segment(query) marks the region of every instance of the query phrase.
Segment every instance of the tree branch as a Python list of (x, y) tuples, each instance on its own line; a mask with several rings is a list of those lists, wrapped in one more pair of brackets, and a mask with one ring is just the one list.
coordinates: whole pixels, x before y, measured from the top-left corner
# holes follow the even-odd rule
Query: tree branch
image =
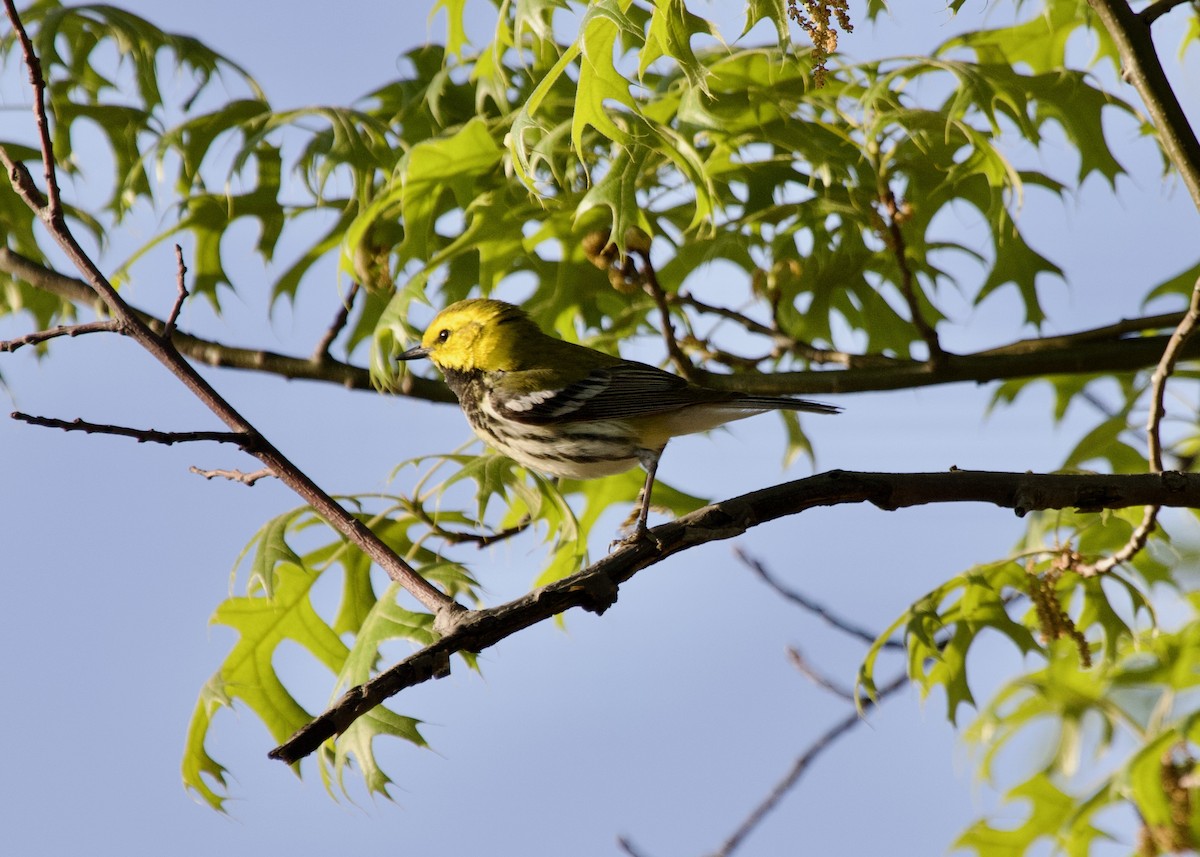
[[(1131, 372), (1156, 366), (1169, 340), (1168, 336), (1133, 336), (1129, 334), (1173, 328), (1183, 316), (1183, 312), (1123, 320), (1109, 325), (1058, 336), (1026, 339), (972, 354), (946, 355), (940, 365), (933, 368), (923, 361), (898, 360), (877, 355), (842, 355), (851, 367), (843, 371), (816, 370), (762, 374), (719, 375), (695, 368), (696, 381), (713, 387), (769, 394), (832, 394), (900, 389), (964, 382), (978, 383), (1051, 374), (1093, 374)], [(287, 378), (328, 382), (359, 390), (374, 390), (368, 369), (328, 358), (320, 362), (264, 350), (236, 347), (176, 331), (171, 341), (183, 356), (208, 366), (266, 372)], [(64, 299), (83, 305), (96, 306), (96, 295), (84, 282), (44, 267), (0, 245), (0, 270)], [(454, 403), (455, 397), (441, 380), (405, 374), (395, 393), (428, 401)], [(166, 329), (164, 321), (132, 306), (130, 310), (157, 334)], [(1181, 352), (1183, 357), (1200, 357), (1200, 343), (1192, 342)], [(712, 309), (689, 298), (683, 301), (703, 312)], [(102, 303), (98, 312), (108, 314)]]
[(824, 674), (811, 664), (799, 649), (793, 646), (787, 649), (788, 659), (801, 675), (808, 679), (817, 686), (840, 698), (852, 703), (856, 703), (856, 697), (853, 689), (840, 684), (830, 677)]
[[(1180, 355), (1200, 320), (1200, 279), (1193, 288), (1188, 311), (1175, 330), (1152, 376), (1151, 399), (1147, 424), (1147, 435), (1149, 468), (1151, 473), (1163, 473), (1163, 455), (1160, 431), (1161, 420), (1165, 415), (1165, 395), (1167, 383), (1173, 373)], [(1076, 565), (1073, 570), (1082, 575), (1103, 574), (1131, 559), (1144, 548), (1156, 526), (1160, 507), (1154, 504), (1146, 506), (1142, 520), (1121, 549), (1091, 565)]]
[(643, 569), (700, 543), (737, 537), (752, 527), (816, 507), (868, 502), (884, 510), (947, 502), (983, 502), (1014, 510), (1020, 516), (1035, 510), (1077, 508), (1085, 511), (1155, 504), (1177, 507), (1200, 508), (1200, 474), (1175, 473), (1123, 475), (1000, 473), (959, 471), (907, 474), (834, 471), (768, 488), (714, 504), (652, 529), (652, 538), (627, 545), (577, 573), (497, 607), (459, 614), (442, 638), (342, 696), (338, 701), (268, 755), (290, 764), (312, 753), (325, 741), (342, 733), (355, 719), (402, 690), (448, 673), (451, 655), (460, 651), (479, 652), (522, 630), (577, 606), (600, 614), (616, 601), (619, 586)]
[[(830, 626), (869, 645), (873, 645), (880, 635), (870, 631), (835, 614), (827, 608), (799, 592), (786, 587), (774, 578), (761, 561), (747, 554), (739, 548), (734, 548), (734, 555), (779, 595), (815, 615)], [(904, 644), (894, 640), (889, 640), (883, 644), (885, 648), (904, 650)]]
[(47, 173), (47, 205), (40, 208), (26, 186), (28, 170), (0, 146), (0, 161), (6, 165), (15, 188), (44, 222), (49, 234), (94, 292), (123, 333), (137, 342), (169, 371), (234, 433), (246, 436), (246, 448), (338, 531), (442, 621), (465, 609), (424, 579), (361, 521), (346, 511), (268, 440), (208, 383), (168, 340), (154, 330), (125, 302), (77, 240), (62, 216), (55, 175), (53, 151), (50, 146), (49, 121), (44, 102), (45, 81), (41, 77), (39, 61), (19, 19), (13, 0), (3, 0), (4, 7), (20, 41), (33, 86), (35, 115), (41, 137), (43, 159)]
[(13, 352), (25, 346), (37, 344), (55, 338), (63, 336), (73, 337), (96, 332), (119, 332), (119, 325), (110, 320), (105, 320), (73, 325), (62, 325), (46, 330), (34, 332), (13, 340), (0, 341), (0, 352)]
[(1193, 2), (1193, 0), (1158, 0), (1137, 13), (1137, 16), (1142, 23), (1148, 27), (1155, 22), (1158, 18), (1179, 6), (1188, 3)]
[[(369, 370), (328, 357), (322, 361), (285, 355), (270, 351), (237, 347), (177, 331), (170, 338), (177, 350), (191, 360), (215, 367), (265, 372), (289, 379), (312, 380), (339, 384), (349, 389), (374, 390)], [(101, 315), (109, 315), (108, 310), (86, 283), (43, 266), (5, 247), (0, 246), (0, 271), (73, 303), (94, 308)], [(455, 402), (454, 396), (441, 380), (418, 377), (406, 372), (400, 389), (393, 391), (406, 396), (437, 402)], [(166, 328), (165, 322), (151, 314), (133, 307), (128, 308), (155, 333), (162, 335)]]
[(257, 481), (274, 475), (271, 471), (265, 468), (248, 473), (235, 469), (231, 470), (220, 469), (205, 470), (191, 465), (188, 472), (203, 476), (207, 480), (219, 477), (238, 482), (252, 487)]
[(349, 314), (359, 289), (359, 284), (353, 281), (344, 298), (340, 301), (338, 310), (329, 327), (318, 341), (312, 354), (311, 361), (318, 364), (323, 364), (332, 360), (330, 349), (337, 336), (344, 328), (348, 320)]
[(189, 294), (186, 285), (185, 278), (187, 270), (184, 260), (181, 246), (177, 244), (174, 247), (177, 263), (177, 277), (176, 281), (177, 291), (176, 299), (170, 311), (161, 334), (165, 340), (171, 340), (175, 332), (176, 324), (184, 302)]
[(683, 377), (691, 381), (695, 374), (695, 367), (681, 348), (674, 333), (667, 296), (660, 284), (647, 247), (643, 249), (629, 251), (641, 258), (641, 268), (638, 272), (644, 288), (654, 301), (660, 316), (661, 332), (669, 359)]
[(899, 273), (898, 285), (909, 309), (911, 322), (926, 345), (928, 352), (928, 364), (936, 366), (946, 358), (935, 329), (925, 318), (921, 310), (914, 276), (908, 262), (906, 244), (901, 225), (910, 212), (905, 205), (898, 202), (890, 186), (884, 183), (879, 201), (884, 213), (884, 224), (887, 234), (887, 244), (895, 259)]
[(1166, 155), (1178, 171), (1196, 207), (1200, 211), (1200, 144), (1163, 70), (1151, 36), (1150, 27), (1153, 17), (1142, 18), (1131, 9), (1127, 0), (1087, 0), (1118, 48), (1123, 76), (1136, 88), (1146, 107)]
[[(793, 788), (816, 759), (839, 739), (865, 721), (857, 711), (841, 720), (813, 742), (796, 760), (787, 775), (779, 781), (767, 796), (749, 815), (731, 836), (710, 857), (729, 857)], [(906, 673), (900, 675), (879, 689), (874, 701), (863, 701), (864, 708), (877, 707), (884, 700), (908, 685), (909, 680)]]
[(92, 423), (81, 419), (67, 420), (36, 416), (15, 411), (10, 414), (12, 419), (37, 426), (61, 429), (65, 431), (80, 431), (90, 434), (108, 434), (136, 439), (139, 443), (149, 442), (167, 445), (192, 442), (215, 442), (236, 444), (253, 455), (256, 438), (249, 433), (237, 431), (212, 431), (166, 432), (153, 429), (140, 429), (110, 424)]
[[(836, 395), (846, 393), (906, 389), (965, 382), (981, 383), (1057, 374), (1095, 375), (1131, 372), (1155, 366), (1169, 341), (1169, 336), (1147, 336), (1099, 341), (1081, 340), (1068, 346), (1052, 349), (1030, 348), (1026, 351), (964, 355), (947, 354), (935, 368), (922, 361), (897, 361), (893, 366), (867, 367), (844, 371), (808, 370), (762, 374), (725, 375), (698, 370), (695, 381), (708, 387), (771, 395), (795, 393)], [(1200, 357), (1200, 343), (1194, 340), (1187, 343), (1181, 353), (1182, 357)]]

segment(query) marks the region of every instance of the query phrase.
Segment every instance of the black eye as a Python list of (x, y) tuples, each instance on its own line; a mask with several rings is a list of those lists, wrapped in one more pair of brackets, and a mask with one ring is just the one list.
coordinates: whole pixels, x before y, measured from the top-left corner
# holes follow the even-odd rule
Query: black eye
[(447, 340), (450, 335), (451, 331), (448, 329), (442, 329), (437, 336), (437, 343), (443, 343)]

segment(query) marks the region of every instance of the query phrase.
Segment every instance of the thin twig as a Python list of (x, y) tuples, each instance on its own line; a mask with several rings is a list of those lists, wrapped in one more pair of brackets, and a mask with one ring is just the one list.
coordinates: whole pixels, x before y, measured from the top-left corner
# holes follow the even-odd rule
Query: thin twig
[[(331, 358), (318, 365), (308, 357), (300, 357), (259, 349), (243, 348), (196, 336), (177, 329), (172, 340), (175, 349), (188, 359), (211, 366), (268, 373), (291, 379), (307, 379), (337, 384), (354, 390), (374, 390), (368, 369)], [(88, 284), (77, 278), (64, 275), (0, 245), (0, 271), (48, 293), (78, 305), (87, 306), (101, 315), (110, 315), (109, 310)], [(454, 396), (442, 381), (404, 373), (400, 389), (391, 392), (435, 402), (454, 402)], [(129, 310), (153, 332), (160, 336), (165, 328), (164, 320), (130, 305)]]
[(247, 473), (237, 469), (228, 470), (224, 469), (216, 469), (206, 470), (190, 465), (189, 472), (202, 476), (207, 480), (218, 477), (252, 486), (258, 481), (275, 475), (272, 471), (266, 468)]
[(339, 304), (339, 308), (330, 325), (316, 344), (311, 360), (319, 364), (328, 362), (331, 358), (330, 349), (335, 339), (344, 328), (348, 320), (349, 314), (359, 289), (358, 281), (352, 281), (346, 294)]
[[(877, 640), (879, 635), (837, 615), (824, 606), (810, 598), (785, 586), (772, 575), (761, 561), (747, 554), (739, 547), (734, 547), (734, 553), (738, 560), (760, 577), (763, 581), (780, 595), (815, 615), (829, 625), (872, 646)], [(905, 645), (895, 640), (888, 640), (882, 645), (886, 648), (903, 650)]]
[(618, 848), (629, 857), (645, 857), (636, 847), (628, 837), (620, 836), (617, 840)]
[(888, 244), (895, 258), (900, 275), (898, 285), (909, 308), (911, 321), (928, 349), (928, 362), (935, 366), (944, 361), (946, 355), (941, 346), (935, 328), (924, 318), (918, 298), (914, 275), (908, 263), (906, 245), (901, 225), (905, 217), (905, 208), (896, 198), (890, 187), (886, 187), (880, 198), (880, 203), (885, 214), (884, 221), (888, 234)]
[(659, 312), (661, 324), (661, 331), (669, 358), (682, 377), (692, 380), (695, 375), (695, 367), (684, 353), (675, 337), (667, 296), (658, 281), (655, 268), (650, 258), (649, 248), (642, 250), (630, 250), (641, 259), (641, 268), (639, 274), (645, 290), (653, 299)]
[(24, 59), (35, 89), (34, 110), (41, 137), (43, 162), (47, 173), (47, 201), (44, 207), (37, 205), (37, 192), (26, 168), (0, 145), (0, 161), (6, 165), (13, 186), (44, 222), (50, 235), (127, 335), (163, 364), (183, 385), (232, 430), (231, 435), (303, 499), (336, 530), (346, 537), (436, 616), (435, 625), (439, 631), (453, 626), (457, 618), (467, 610), (423, 577), (360, 520), (353, 516), (263, 436), (168, 342), (159, 335), (124, 300), (75, 237), (63, 217), (54, 170), (55, 165), (44, 98), (44, 86), (39, 61), (19, 19), (13, 0), (3, 0), (8, 15), (19, 35)]
[(14, 340), (0, 341), (0, 352), (13, 352), (24, 346), (33, 345), (59, 337), (66, 336), (71, 337), (98, 332), (116, 332), (120, 331), (120, 325), (112, 320), (105, 320), (72, 325), (61, 325), (50, 329), (34, 332)]
[[(6, 12), (20, 44), (34, 98), (32, 107), (39, 137), (46, 188), (44, 201), (39, 205), (36, 200), (39, 195), (31, 180), (17, 190), (41, 218), (49, 224), (62, 222), (61, 197), (56, 175), (56, 166), (45, 100), (46, 85), (40, 61), (12, 0), (4, 0)], [(25, 166), (17, 162), (16, 166), (5, 157), (5, 164), (16, 185), (18, 183), (17, 172), (23, 172), (26, 178), (31, 179)]]
[(245, 432), (217, 431), (168, 432), (152, 429), (140, 429), (116, 425), (89, 422), (78, 418), (69, 420), (37, 416), (15, 411), (10, 414), (11, 418), (31, 425), (61, 429), (65, 431), (80, 431), (90, 434), (106, 434), (132, 438), (140, 442), (149, 442), (167, 445), (194, 442), (213, 442), (234, 444), (251, 451), (257, 439)]
[[(864, 718), (856, 712), (845, 717), (813, 742), (796, 760), (787, 775), (779, 781), (767, 796), (747, 817), (729, 838), (713, 853), (711, 857), (729, 857), (796, 785), (814, 761), (840, 738), (864, 722)], [(909, 684), (908, 674), (901, 674), (879, 689), (874, 701), (863, 700), (864, 709), (877, 707), (886, 699)]]
[(1154, 23), (1158, 18), (1177, 7), (1186, 3), (1194, 2), (1194, 0), (1159, 0), (1146, 7), (1136, 14), (1143, 24), (1148, 27)]
[(185, 282), (185, 277), (187, 270), (180, 245), (176, 244), (174, 248), (177, 262), (177, 276), (176, 280), (177, 290), (176, 299), (164, 324), (162, 335), (164, 340), (170, 341), (174, 335), (176, 324), (184, 302), (189, 294)]
[(1020, 340), (1001, 346), (974, 352), (973, 356), (998, 356), (1035, 353), (1058, 349), (1081, 343), (1109, 341), (1118, 342), (1130, 334), (1143, 334), (1149, 331), (1174, 330), (1183, 318), (1184, 312), (1169, 313), (1126, 319), (1098, 327), (1055, 336), (1043, 336)]
[[(1165, 391), (1184, 346), (1195, 330), (1200, 317), (1200, 279), (1193, 288), (1188, 309), (1172, 335), (1152, 376), (1151, 399), (1146, 427), (1149, 469), (1151, 473), (1163, 474), (1163, 453), (1160, 433), (1161, 421), (1165, 414)], [(1143, 518), (1124, 546), (1112, 554), (1093, 564), (1075, 566), (1074, 570), (1082, 576), (1105, 574), (1116, 566), (1129, 561), (1144, 548), (1156, 527), (1161, 506), (1152, 504), (1145, 507)]]
[(837, 682), (814, 667), (796, 647), (788, 647), (787, 652), (789, 660), (800, 673), (819, 687), (851, 703), (856, 703), (855, 693), (849, 688)]

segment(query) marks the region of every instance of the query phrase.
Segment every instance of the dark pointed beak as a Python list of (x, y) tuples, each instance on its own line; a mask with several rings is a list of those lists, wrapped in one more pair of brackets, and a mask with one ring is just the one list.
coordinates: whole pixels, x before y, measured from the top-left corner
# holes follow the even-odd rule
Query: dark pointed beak
[(424, 358), (428, 356), (430, 352), (429, 348), (419, 346), (415, 346), (397, 356), (397, 360), (405, 361)]

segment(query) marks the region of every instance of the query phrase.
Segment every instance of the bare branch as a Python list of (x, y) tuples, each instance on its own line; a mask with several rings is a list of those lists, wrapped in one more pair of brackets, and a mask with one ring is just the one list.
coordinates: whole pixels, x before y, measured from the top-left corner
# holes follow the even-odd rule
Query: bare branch
[[(52, 226), (62, 222), (62, 208), (48, 117), (45, 102), (46, 83), (42, 71), (41, 64), (12, 0), (4, 0), (5, 10), (19, 42), (34, 98), (33, 109), (41, 150), (46, 188), (44, 201), (38, 204), (37, 191), (32, 186), (32, 181), (26, 181), (30, 176), (23, 164), (13, 162), (1, 148), (0, 156), (9, 172), (16, 189), (26, 203), (48, 224)], [(24, 176), (19, 178), (17, 166)]]
[(659, 313), (662, 337), (671, 362), (683, 377), (692, 380), (695, 373), (695, 367), (680, 347), (674, 333), (667, 296), (658, 281), (656, 271), (650, 258), (649, 247), (631, 251), (641, 259), (641, 268), (638, 272), (645, 291), (653, 298)]
[[(815, 615), (832, 627), (860, 640), (872, 646), (880, 635), (838, 616), (821, 604), (799, 592), (786, 587), (771, 574), (760, 560), (750, 556), (739, 547), (735, 547), (734, 553), (737, 558), (781, 596)], [(888, 640), (883, 647), (903, 650), (905, 645), (895, 640)]]
[(928, 352), (928, 362), (933, 365), (941, 364), (946, 356), (940, 344), (935, 328), (925, 319), (920, 306), (914, 276), (908, 262), (906, 244), (901, 226), (907, 215), (907, 209), (903, 203), (898, 202), (891, 188), (885, 185), (878, 201), (883, 211), (883, 220), (887, 235), (887, 243), (895, 259), (900, 276), (898, 285), (909, 309), (911, 322), (926, 345)]
[(354, 301), (359, 289), (359, 284), (352, 281), (347, 293), (340, 303), (338, 311), (333, 320), (316, 345), (311, 359), (314, 363), (322, 364), (331, 361), (330, 349), (337, 336), (345, 327)]
[(171, 340), (174, 334), (177, 321), (183, 305), (189, 293), (186, 287), (185, 278), (187, 270), (180, 245), (176, 244), (174, 248), (177, 262), (177, 296), (164, 325), (161, 336), (167, 341)]
[(620, 836), (617, 841), (618, 848), (629, 857), (645, 857), (636, 847), (628, 837)]
[(1193, 2), (1193, 0), (1158, 0), (1137, 13), (1137, 16), (1144, 25), (1148, 27), (1154, 23), (1158, 18), (1183, 4)]
[(835, 681), (820, 671), (810, 663), (796, 647), (789, 647), (787, 651), (789, 660), (800, 673), (819, 687), (848, 702), (855, 703), (856, 699), (853, 690)]
[[(1176, 328), (1152, 376), (1151, 397), (1147, 426), (1149, 468), (1152, 473), (1163, 473), (1163, 458), (1160, 425), (1165, 412), (1165, 393), (1167, 383), (1188, 340), (1192, 335), (1200, 318), (1200, 280), (1193, 288), (1188, 310)], [(1154, 503), (1146, 506), (1142, 520), (1121, 549), (1093, 564), (1073, 566), (1076, 572), (1085, 576), (1106, 573), (1118, 565), (1130, 560), (1145, 547), (1156, 526), (1160, 507)]]
[[(20, 39), (36, 95), (34, 109), (41, 139), (43, 160), (47, 173), (48, 201), (45, 208), (34, 208), (50, 235), (123, 330), (173, 374), (194, 395), (243, 441), (242, 445), (295, 492), (338, 532), (359, 548), (442, 622), (466, 610), (424, 578), (364, 524), (340, 505), (276, 448), (196, 371), (178, 351), (127, 304), (76, 239), (62, 216), (54, 170), (54, 156), (51, 146), (39, 63), (11, 0), (3, 2)], [(0, 158), (9, 168), (10, 179), (21, 194), (24, 168), (0, 148)]]
[[(787, 775), (779, 781), (767, 796), (749, 815), (729, 838), (713, 853), (711, 857), (728, 857), (736, 851), (744, 841), (795, 786), (815, 760), (839, 739), (865, 721), (863, 717), (856, 712), (849, 715), (828, 730), (809, 746), (796, 760)], [(908, 685), (909, 681), (907, 674), (901, 674), (879, 689), (875, 702), (864, 701), (864, 708), (876, 707), (887, 698)]]
[(228, 470), (221, 469), (204, 470), (191, 465), (189, 472), (203, 476), (207, 481), (215, 477), (219, 477), (251, 486), (261, 479), (274, 476), (273, 472), (265, 468), (248, 473), (237, 469)]
[(291, 765), (317, 749), (323, 742), (344, 732), (357, 718), (400, 691), (447, 673), (451, 655), (459, 651), (479, 652), (528, 627), (576, 607), (600, 614), (615, 602), (620, 585), (645, 568), (698, 544), (736, 537), (755, 526), (816, 507), (867, 502), (885, 510), (943, 502), (984, 502), (1015, 510), (1019, 516), (1035, 510), (1070, 508), (1093, 510), (1157, 504), (1180, 507), (1200, 508), (1200, 474), (1171, 473), (1130, 475), (997, 473), (958, 470), (942, 473), (895, 474), (834, 471), (757, 491), (708, 506), (651, 530), (652, 537), (626, 545), (583, 570), (497, 607), (461, 613), (443, 626), (443, 637), (362, 685), (348, 691), (328, 709), (268, 754)]
[(1151, 36), (1150, 23), (1132, 10), (1127, 0), (1087, 0), (1116, 46), (1120, 57), (1123, 75), (1136, 89), (1146, 107), (1164, 152), (1179, 173), (1196, 207), (1200, 210), (1200, 143), (1163, 69)]
[(31, 333), (17, 339), (5, 341), (0, 341), (0, 352), (13, 352), (24, 346), (33, 345), (55, 338), (63, 336), (71, 337), (98, 332), (120, 332), (120, 325), (113, 320), (106, 320), (73, 325), (61, 325), (51, 329)]
[(166, 432), (153, 429), (140, 429), (116, 425), (87, 422), (81, 419), (67, 420), (36, 416), (14, 411), (10, 415), (12, 419), (37, 426), (61, 429), (65, 431), (80, 431), (90, 434), (106, 434), (133, 438), (139, 442), (149, 442), (167, 445), (194, 442), (214, 442), (235, 444), (248, 451), (252, 451), (257, 438), (247, 433), (223, 431)]
[[(349, 389), (374, 391), (369, 370), (330, 358), (318, 364), (307, 357), (296, 357), (265, 350), (236, 347), (175, 330), (171, 341), (179, 353), (191, 360), (215, 367), (264, 372), (290, 379), (306, 379), (339, 384)], [(86, 283), (43, 266), (5, 247), (0, 245), (0, 271), (73, 303), (94, 308), (100, 315), (109, 315), (108, 310)], [(392, 391), (407, 396), (438, 402), (455, 402), (454, 396), (442, 381), (405, 373), (400, 389)], [(165, 329), (165, 321), (134, 307), (128, 309), (160, 337)]]
[[(1069, 346), (1000, 354), (947, 355), (936, 368), (923, 361), (897, 361), (885, 366), (866, 366), (846, 371), (816, 370), (728, 375), (697, 370), (695, 381), (709, 387), (767, 395), (796, 394), (814, 395), (917, 388), (959, 382), (984, 383), (992, 381), (1060, 374), (1085, 374), (1125, 373), (1155, 366), (1169, 340), (1168, 336), (1145, 336), (1099, 341), (1084, 340)], [(1182, 357), (1200, 357), (1200, 341), (1192, 340), (1183, 348)]]

